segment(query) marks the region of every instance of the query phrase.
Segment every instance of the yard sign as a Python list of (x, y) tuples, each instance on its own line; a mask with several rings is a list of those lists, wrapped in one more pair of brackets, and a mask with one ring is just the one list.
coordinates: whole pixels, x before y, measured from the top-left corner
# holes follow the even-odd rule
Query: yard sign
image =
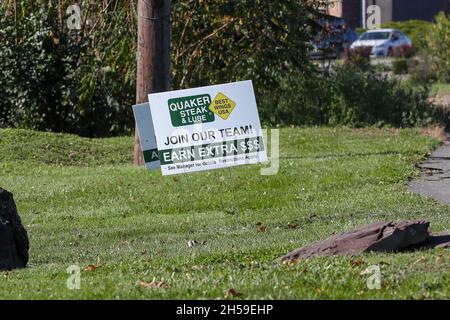
[(180, 174), (246, 164), (253, 164), (266, 161), (267, 157), (253, 88), (251, 80), (233, 83), (151, 94), (149, 96), (149, 102), (155, 130), (158, 152), (163, 175)]
[(143, 152), (145, 165), (149, 170), (153, 170), (159, 168), (160, 164), (157, 147), (156, 141), (151, 112), (148, 102), (143, 104), (133, 105), (133, 110), (139, 134), (141, 149)]

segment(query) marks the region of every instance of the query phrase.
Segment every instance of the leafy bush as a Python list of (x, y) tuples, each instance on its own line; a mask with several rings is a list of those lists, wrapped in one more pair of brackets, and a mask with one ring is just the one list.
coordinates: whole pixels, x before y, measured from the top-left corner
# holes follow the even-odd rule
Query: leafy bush
[(334, 82), (332, 105), (330, 111), (330, 124), (342, 124), (354, 126), (375, 125), (411, 126), (422, 125), (435, 122), (447, 122), (447, 116), (442, 109), (433, 107), (428, 101), (429, 91), (428, 87), (411, 85), (394, 80), (373, 72), (363, 72), (350, 68), (343, 68), (337, 69), (330, 81)]
[(133, 123), (130, 107), (135, 95), (135, 56), (132, 52), (135, 40), (129, 37), (128, 31), (135, 32), (135, 28), (121, 23), (134, 18), (125, 11), (109, 12), (105, 9), (100, 15), (100, 7), (91, 5), (89, 19), (95, 18), (95, 22), (85, 23), (85, 29), (80, 31), (69, 31), (61, 21), (62, 8), (51, 1), (34, 8), (26, 1), (17, 1), (18, 9), (15, 13), (8, 3), (0, 3), (0, 38), (2, 45), (0, 55), (0, 126), (10, 126), (61, 132), (71, 132), (87, 136), (100, 136), (127, 133), (131, 132)]
[[(252, 0), (205, 0), (201, 1), (177, 0), (173, 2), (172, 17), (172, 88), (177, 89), (247, 79), (253, 79), (262, 121), (271, 125), (293, 125), (340, 124), (357, 126), (384, 123), (392, 125), (413, 125), (446, 118), (427, 104), (427, 87), (412, 88), (381, 77), (370, 69), (367, 52), (351, 52), (343, 66), (326, 75), (319, 73), (308, 60), (308, 44), (317, 31), (318, 1), (280, 0), (263, 3)], [(136, 2), (79, 0), (86, 18), (81, 31), (70, 31), (65, 28), (63, 2), (53, 0), (42, 2), (39, 6), (24, 0), (17, 0), (19, 10), (15, 13), (10, 1), (0, 3), (0, 88), (0, 125), (76, 133), (85, 136), (102, 136), (131, 133), (134, 124), (130, 106), (134, 103), (136, 70)], [(446, 35), (440, 26), (436, 31), (441, 35)]]
[(283, 0), (264, 2), (249, 0), (219, 0), (197, 1), (190, 5), (191, 1), (179, 0), (173, 4), (172, 15), (177, 18), (173, 20), (173, 53), (172, 60), (174, 89), (192, 87), (248, 79), (252, 79), (258, 100), (259, 109), (265, 122), (271, 123), (280, 116), (273, 114), (274, 106), (286, 98), (287, 83), (292, 84), (291, 79), (297, 74), (312, 75), (313, 71), (308, 54), (309, 41), (316, 33), (319, 27), (315, 22), (317, 15), (317, 1)]
[(344, 65), (362, 70), (368, 70), (370, 67), (370, 59), (371, 47), (355, 47), (357, 48), (350, 49), (344, 57)]
[(23, 20), (21, 28), (30, 32), (22, 34), (23, 38), (19, 40), (11, 24), (12, 16), (2, 14), (0, 18), (0, 25), (2, 44), (2, 49), (0, 53), (0, 85), (2, 89), (0, 95), (0, 113), (2, 117), (2, 123), (9, 125), (17, 125), (41, 129), (50, 128), (57, 132), (63, 128), (68, 117), (68, 111), (63, 105), (62, 93), (64, 85), (63, 77), (66, 73), (67, 64), (56, 48), (67, 45), (59, 42), (52, 32), (51, 18), (52, 12), (40, 15), (41, 16), (31, 15)]
[(432, 57), (428, 54), (421, 52), (413, 58), (408, 61), (408, 69), (411, 76), (411, 80), (420, 84), (426, 84), (431, 82), (437, 80), (437, 71), (432, 61)]
[(426, 38), (426, 43), (427, 47), (426, 51), (431, 58), (432, 66), (436, 71), (437, 78), (442, 81), (450, 81), (450, 15), (447, 15), (441, 11), (435, 18), (435, 24), (432, 24), (431, 31)]
[(403, 74), (407, 74), (408, 72), (408, 60), (403, 58), (398, 58), (400, 59), (395, 59), (393, 62), (393, 73), (397, 75)]
[[(286, 92), (279, 102), (268, 115), (272, 116), (270, 124), (295, 125), (345, 125), (357, 127), (369, 125), (387, 125), (400, 127), (419, 126), (434, 123), (448, 123), (448, 114), (444, 109), (432, 106), (428, 101), (429, 90), (427, 86), (414, 85), (399, 82), (381, 75), (373, 71), (364, 71), (353, 66), (343, 65), (329, 74), (319, 74), (314, 77), (306, 77), (299, 75), (291, 79), (285, 84)], [(263, 118), (267, 118), (267, 114)]]
[(329, 80), (325, 75), (316, 75), (291, 74), (281, 81), (281, 86), (283, 90), (281, 96), (273, 96), (271, 100), (267, 99), (265, 101), (267, 105), (264, 104), (260, 106), (259, 110), (262, 121), (267, 125), (273, 126), (282, 125), (280, 126), (301, 125), (317, 125), (329, 123), (329, 110), (332, 100), (332, 88)]
[(413, 58), (408, 63), (411, 76), (413, 80), (419, 83), (428, 83), (437, 81), (446, 82), (450, 82), (450, 62), (449, 58), (450, 54), (450, 17), (441, 12), (435, 18), (435, 23), (430, 26), (430, 32), (427, 33), (424, 38), (424, 45), (426, 48), (421, 51)]
[[(69, 31), (65, 26), (65, 10), (69, 2), (54, 0), (35, 2), (17, 0), (17, 12), (10, 1), (0, 3), (0, 26), (2, 41), (2, 52), (0, 56), (0, 85), (5, 88), (0, 97), (0, 126), (13, 126), (43, 130), (64, 131), (89, 136), (99, 136), (129, 133), (134, 126), (131, 110), (135, 95), (137, 33), (136, 1), (110, 1), (78, 0), (85, 18), (80, 31)], [(281, 84), (291, 73), (311, 74), (313, 70), (307, 55), (308, 44), (317, 27), (316, 22), (318, 1), (280, 0), (263, 3), (252, 0), (206, 0), (202, 1), (176, 0), (172, 2), (172, 89), (200, 86), (252, 78), (263, 110), (270, 110), (273, 99), (281, 99), (284, 93)]]

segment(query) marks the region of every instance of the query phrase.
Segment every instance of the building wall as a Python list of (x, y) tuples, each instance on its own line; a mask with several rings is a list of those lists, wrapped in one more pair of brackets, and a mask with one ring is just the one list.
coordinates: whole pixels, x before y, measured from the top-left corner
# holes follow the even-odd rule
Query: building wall
[(423, 20), (432, 21), (434, 17), (439, 11), (443, 11), (450, 14), (450, 0), (390, 0), (393, 1), (393, 14), (392, 21), (402, 21), (412, 19), (419, 19)]
[(343, 0), (342, 5), (342, 16), (348, 25), (354, 28), (355, 27), (361, 26), (361, 9), (362, 1), (360, 0)]
[[(439, 12), (443, 11), (450, 14), (450, 0), (366, 0), (366, 6), (372, 5), (376, 5), (380, 6), (381, 12), (381, 23), (393, 21), (400, 21), (414, 19), (432, 21), (434, 16)], [(330, 0), (327, 12), (331, 15), (344, 18), (347, 23), (352, 27), (360, 27), (362, 24), (362, 12), (361, 8), (362, 4), (362, 0)]]

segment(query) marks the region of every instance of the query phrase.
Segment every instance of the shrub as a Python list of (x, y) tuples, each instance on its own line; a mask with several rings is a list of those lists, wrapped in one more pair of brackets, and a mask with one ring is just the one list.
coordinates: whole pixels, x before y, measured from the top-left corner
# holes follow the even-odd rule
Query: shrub
[(430, 58), (432, 64), (431, 66), (436, 72), (436, 77), (442, 81), (450, 81), (450, 15), (447, 15), (441, 11), (435, 18), (435, 23), (431, 27), (431, 31), (426, 38), (426, 43), (427, 47), (426, 51)]
[(10, 126), (44, 130), (71, 132), (87, 136), (101, 136), (126, 133), (131, 132), (133, 123), (130, 107), (135, 95), (135, 57), (129, 50), (133, 47), (134, 39), (129, 37), (128, 30), (136, 30), (123, 23), (130, 17), (125, 13), (104, 11), (101, 15), (93, 4), (90, 13), (96, 17), (96, 24), (92, 28), (79, 31), (68, 31), (60, 21), (61, 7), (57, 7), (54, 1), (49, 1), (34, 8), (26, 1), (17, 1), (18, 10), (15, 14), (8, 3), (0, 3), (0, 39), (2, 43), (0, 54), (0, 126)]
[(393, 73), (397, 75), (403, 74), (407, 74), (408, 72), (408, 60), (403, 58), (398, 58), (400, 59), (395, 59), (393, 62)]
[(298, 125), (320, 125), (329, 123), (329, 108), (332, 96), (330, 82), (326, 76), (317, 74), (313, 75), (305, 75), (300, 73), (296, 75), (291, 74), (281, 81), (282, 94), (279, 96), (272, 96), (268, 95), (259, 106), (259, 110), (261, 118), (264, 124), (274, 126), (279, 125), (283, 126)]
[[(82, 31), (67, 31), (64, 22), (65, 10), (69, 2), (56, 0), (38, 1), (17, 0), (0, 2), (0, 38), (2, 45), (0, 56), (0, 126), (13, 126), (42, 130), (63, 131), (88, 136), (102, 136), (129, 133), (135, 128), (130, 106), (134, 103), (135, 91), (137, 34), (136, 1), (98, 1), (90, 0), (76, 1), (82, 8), (84, 21)], [(315, 23), (319, 1), (279, 0), (264, 4), (250, 0), (206, 0), (202, 1), (176, 0), (172, 2), (172, 88), (177, 89), (247, 79), (253, 80), (261, 104), (267, 112), (267, 122), (271, 118), (269, 111), (273, 101), (279, 101), (285, 95), (281, 84), (292, 74), (300, 73), (307, 75), (314, 72), (307, 55), (309, 41), (319, 28)], [(17, 12), (12, 3), (17, 3)]]
[(411, 126), (424, 125), (430, 123), (440, 123), (448, 121), (448, 117), (442, 109), (433, 107), (428, 101), (429, 87), (402, 83), (373, 72), (362, 72), (348, 67), (338, 68), (330, 81), (334, 82), (332, 105), (330, 112), (332, 121), (328, 124), (341, 124), (353, 126), (359, 126), (381, 124), (396, 126)]
[(344, 57), (344, 65), (345, 65), (351, 68), (355, 68), (361, 70), (368, 70), (370, 67), (370, 56), (372, 48), (370, 47), (355, 47), (357, 48), (350, 49)]
[(430, 25), (430, 32), (425, 35), (424, 40), (426, 48), (418, 53), (414, 58), (409, 61), (409, 69), (413, 80), (419, 83), (428, 83), (436, 81), (446, 82), (450, 81), (450, 62), (448, 57), (450, 56), (450, 17), (441, 12), (435, 18), (435, 24)]
[[(426, 86), (413, 88), (382, 77), (370, 68), (368, 48), (353, 50), (347, 56), (344, 65), (326, 74), (320, 74), (308, 60), (308, 42), (316, 34), (317, 2), (295, 0), (270, 2), (263, 6), (252, 0), (208, 0), (202, 1), (176, 0), (173, 4), (172, 75), (174, 89), (247, 79), (253, 79), (262, 122), (271, 125), (350, 125), (357, 126), (383, 123), (396, 126), (417, 124), (444, 119), (446, 115), (428, 105)], [(89, 21), (81, 31), (67, 31), (60, 21), (62, 8), (56, 0), (45, 1), (33, 8), (27, 0), (16, 0), (20, 10), (15, 15), (11, 8), (11, 1), (0, 3), (0, 88), (0, 126), (10, 126), (77, 133), (86, 136), (102, 136), (131, 133), (134, 124), (130, 106), (134, 103), (136, 67), (136, 25), (135, 2), (86, 0), (81, 3), (89, 7), (87, 17)], [(446, 35), (440, 26), (437, 30), (440, 35)]]
[(430, 55), (422, 52), (417, 55), (417, 56), (413, 58), (408, 61), (408, 69), (411, 76), (411, 79), (419, 84), (426, 84), (432, 81), (437, 80), (437, 75), (438, 71), (435, 69), (435, 65), (432, 63), (432, 59)]
[(286, 89), (284, 94), (278, 102), (273, 104), (270, 110), (265, 109), (262, 119), (270, 118), (272, 124), (292, 125), (345, 125), (355, 127), (371, 125), (386, 125), (398, 127), (420, 126), (435, 123), (446, 124), (448, 120), (448, 113), (442, 108), (433, 106), (428, 102), (429, 88), (425, 86), (402, 83), (373, 71), (365, 71), (348, 65), (335, 68), (330, 74), (318, 74), (313, 77), (305, 77), (301, 75), (286, 80), (283, 85)]
[(55, 131), (61, 131), (65, 126), (65, 122), (69, 117), (70, 109), (65, 108), (63, 104), (64, 77), (67, 73), (67, 65), (58, 51), (58, 47), (67, 45), (58, 41), (52, 32), (51, 18), (52, 12), (38, 16), (31, 15), (24, 19), (21, 26), (23, 38), (19, 40), (12, 26), (12, 16), (3, 14), (0, 18), (0, 24), (2, 47), (0, 54), (0, 85), (2, 89), (0, 93), (0, 115), (2, 115), (2, 125), (22, 126), (44, 130), (49, 128)]

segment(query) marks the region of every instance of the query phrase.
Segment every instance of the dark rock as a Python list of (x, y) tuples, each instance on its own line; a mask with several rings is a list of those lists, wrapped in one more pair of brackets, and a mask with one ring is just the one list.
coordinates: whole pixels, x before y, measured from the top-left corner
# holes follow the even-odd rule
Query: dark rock
[(423, 242), (429, 237), (429, 222), (423, 221), (399, 221), (395, 222), (382, 222), (376, 223), (345, 233), (332, 236), (328, 238), (300, 248), (278, 259), (280, 261), (303, 259), (315, 256), (348, 255), (353, 255), (365, 252), (391, 252), (398, 251)]
[(0, 270), (10, 270), (20, 268), (25, 268), (28, 262), (29, 241), (27, 233), (21, 222), (12, 194), (0, 187)]

